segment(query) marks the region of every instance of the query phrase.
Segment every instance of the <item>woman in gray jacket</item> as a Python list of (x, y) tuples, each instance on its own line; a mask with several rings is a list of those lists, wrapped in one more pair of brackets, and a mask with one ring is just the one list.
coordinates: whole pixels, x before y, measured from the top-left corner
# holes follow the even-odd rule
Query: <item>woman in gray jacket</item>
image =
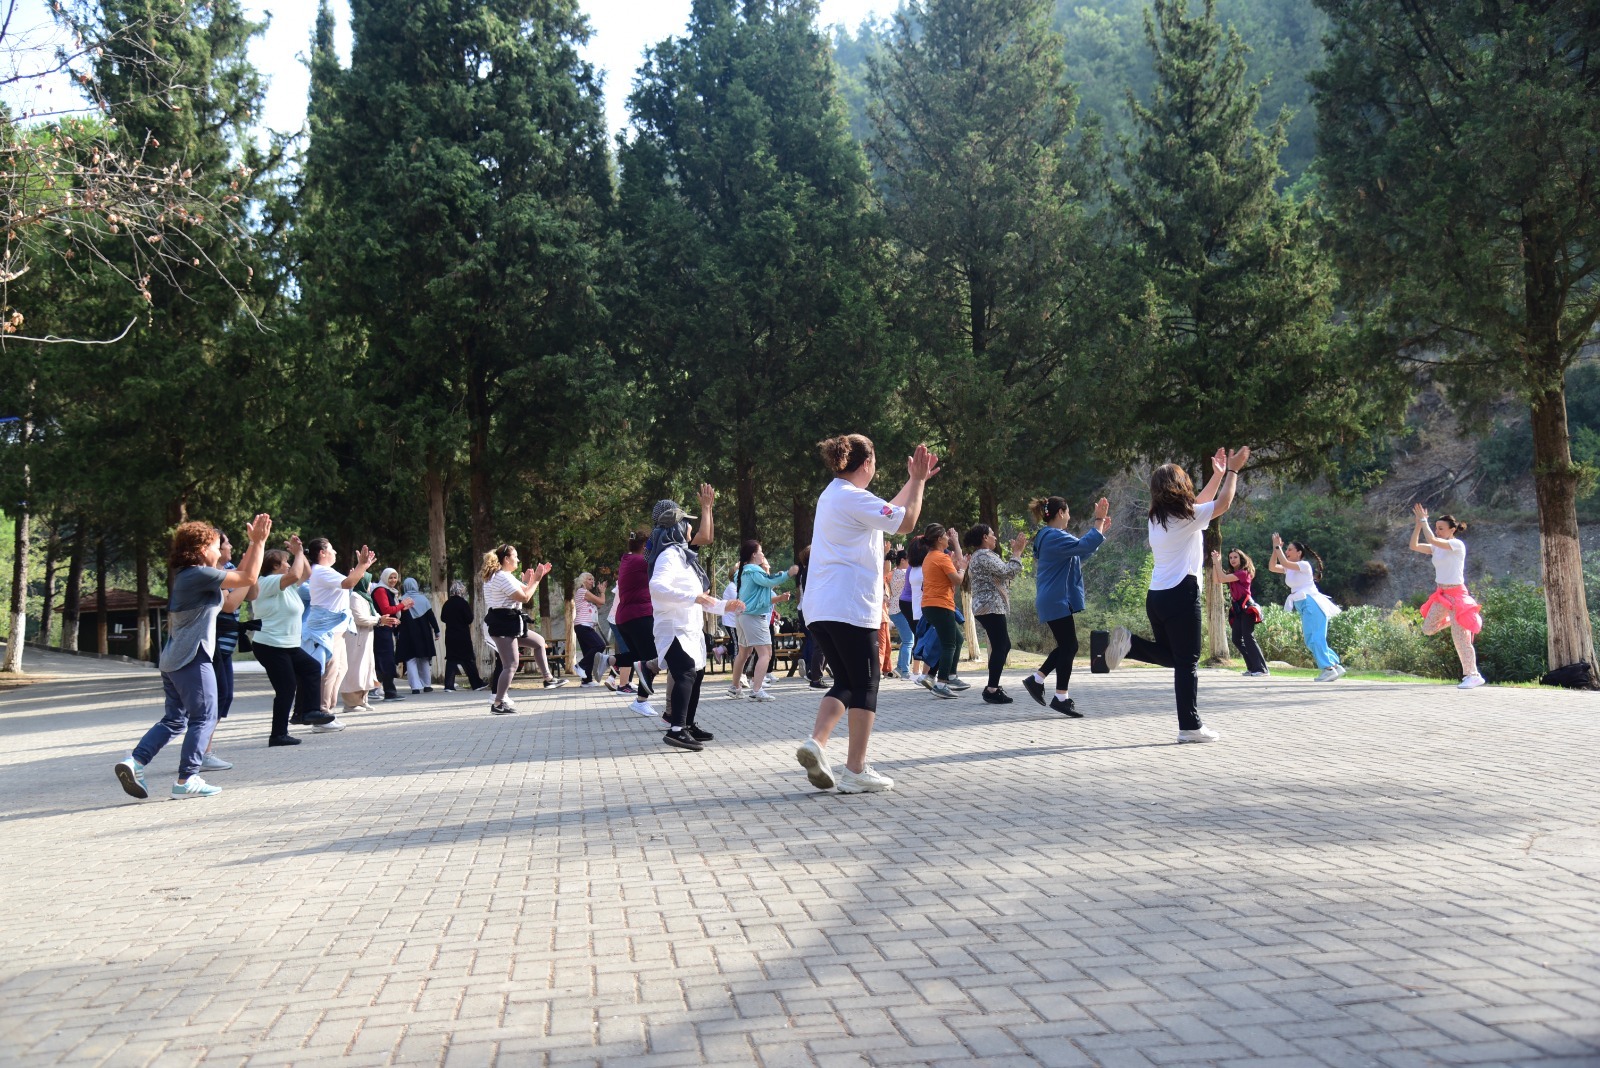
[(984, 523), (969, 528), (962, 540), (972, 553), (967, 571), (972, 597), (972, 610), (989, 641), (988, 682), (981, 696), (986, 703), (1005, 704), (1014, 700), (1001, 688), (1000, 680), (1011, 646), (1008, 629), (1009, 585), (1022, 571), (1021, 555), (1027, 543), (1027, 532), (1020, 533), (1012, 540), (1009, 562), (996, 553), (998, 537), (993, 528)]

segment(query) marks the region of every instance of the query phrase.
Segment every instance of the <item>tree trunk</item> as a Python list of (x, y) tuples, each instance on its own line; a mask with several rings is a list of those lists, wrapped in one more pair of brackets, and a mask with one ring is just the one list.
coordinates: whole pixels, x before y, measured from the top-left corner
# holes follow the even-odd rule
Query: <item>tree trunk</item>
[(792, 535), (793, 549), (796, 559), (803, 549), (811, 543), (814, 524), (814, 508), (812, 499), (803, 494), (797, 494), (792, 497)]
[(38, 641), (42, 647), (48, 648), (50, 644), (50, 634), (54, 619), (54, 606), (56, 570), (59, 562), (60, 542), (53, 528), (46, 541), (43, 582), (44, 588), (40, 619), (40, 629)]
[(64, 601), (60, 649), (73, 653), (79, 650), (79, 627), (81, 615), (82, 580), (85, 546), (85, 527), (81, 519), (76, 519), (70, 553)]
[(735, 458), (734, 465), (735, 487), (740, 541), (760, 538), (756, 504), (756, 475), (754, 461), (741, 446)]
[(1576, 506), (1578, 472), (1571, 460), (1564, 389), (1557, 377), (1555, 387), (1535, 397), (1531, 412), (1534, 452), (1534, 475), (1540, 526), (1541, 564), (1548, 619), (1547, 652), (1551, 669), (1579, 662), (1596, 663), (1584, 587)]
[(1228, 596), (1222, 585), (1212, 580), (1211, 555), (1212, 551), (1220, 551), (1222, 536), (1220, 520), (1213, 520), (1204, 531), (1203, 541), (1202, 582), (1205, 594), (1207, 637), (1207, 662), (1213, 664), (1224, 664), (1231, 661), (1228, 626), (1227, 622)]
[[(430, 595), (437, 612), (441, 612), (447, 598), (448, 570), (445, 520), (446, 489), (443, 474), (437, 464), (430, 464), (425, 477), (428, 497), (428, 534), (430, 569), (429, 576)], [(442, 666), (445, 654), (441, 628), (440, 634), (435, 641), (435, 656)]]
[[(9, 618), (10, 626), (4, 658), (0, 663), (0, 673), (23, 673), (23, 649), (26, 638), (29, 542), (29, 516), (27, 502), (25, 498), (15, 512), (15, 533)], [(27, 479), (27, 466), (23, 465), (23, 488), (26, 497)], [(24, 423), (24, 435), (28, 431)]]
[(136, 605), (137, 615), (135, 657), (143, 662), (151, 660), (150, 592), (148, 543), (141, 537), (135, 543)]
[(964, 619), (965, 661), (970, 662), (980, 661), (981, 650), (976, 619), (972, 609), (972, 596), (969, 590), (963, 590), (961, 594)]
[(96, 602), (97, 624), (97, 652), (103, 656), (109, 654), (109, 632), (107, 586), (107, 548), (104, 534), (97, 537), (96, 546)]

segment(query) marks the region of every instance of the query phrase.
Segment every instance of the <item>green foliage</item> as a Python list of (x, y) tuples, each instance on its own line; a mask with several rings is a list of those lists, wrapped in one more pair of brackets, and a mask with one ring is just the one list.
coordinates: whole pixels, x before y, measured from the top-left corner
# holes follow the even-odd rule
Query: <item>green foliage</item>
[(1281, 577), (1267, 570), (1273, 532), (1280, 533), (1285, 541), (1302, 541), (1323, 560), (1324, 572), (1318, 586), (1340, 603), (1359, 598), (1366, 582), (1379, 577), (1372, 565), (1374, 555), (1389, 533), (1379, 517), (1332, 496), (1305, 491), (1286, 491), (1270, 496), (1253, 496), (1241, 502), (1229, 516), (1224, 527), (1224, 549), (1242, 548), (1256, 562), (1258, 573), (1256, 589), (1258, 600), (1282, 600), (1288, 593)]
[[(1484, 609), (1485, 627), (1476, 642), (1480, 672), (1489, 680), (1501, 682), (1535, 681), (1548, 671), (1546, 606), (1541, 589), (1533, 584), (1509, 582), (1485, 586), (1473, 592)], [(1449, 639), (1446, 633), (1439, 639), (1448, 645)]]

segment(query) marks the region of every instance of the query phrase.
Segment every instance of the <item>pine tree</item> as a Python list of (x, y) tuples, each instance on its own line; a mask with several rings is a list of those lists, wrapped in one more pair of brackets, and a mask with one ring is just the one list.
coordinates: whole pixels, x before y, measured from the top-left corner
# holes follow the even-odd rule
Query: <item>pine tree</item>
[[(1250, 444), (1262, 461), (1301, 479), (1327, 473), (1336, 449), (1358, 449), (1387, 420), (1398, 417), (1401, 391), (1361, 368), (1348, 334), (1333, 325), (1337, 276), (1315, 228), (1311, 206), (1275, 192), (1289, 115), (1283, 112), (1267, 133), (1256, 128), (1260, 89), (1246, 82), (1246, 47), (1236, 33), (1220, 27), (1211, 0), (1192, 14), (1185, 0), (1156, 0), (1145, 25), (1157, 77), (1148, 102), (1131, 101), (1136, 137), (1123, 145), (1126, 182), (1114, 195), (1146, 293), (1138, 358), (1130, 370), (1124, 414), (1143, 454), (1210, 469), (1206, 458), (1219, 447)], [(1227, 657), (1222, 592), (1208, 582), (1210, 653)], [(1220, 525), (1207, 532), (1207, 552), (1220, 545)]]
[(1424, 365), (1467, 403), (1511, 390), (1530, 405), (1551, 666), (1595, 660), (1584, 588), (1575, 498), (1585, 472), (1571, 459), (1563, 379), (1600, 323), (1600, 120), (1595, 72), (1600, 62), (1600, 9), (1592, 4), (1466, 4), (1435, 0), (1317, 0), (1332, 19), (1328, 63), (1315, 77), (1321, 175), (1342, 237), (1340, 249), (1355, 309), (1386, 333), (1390, 349), (1406, 366)]

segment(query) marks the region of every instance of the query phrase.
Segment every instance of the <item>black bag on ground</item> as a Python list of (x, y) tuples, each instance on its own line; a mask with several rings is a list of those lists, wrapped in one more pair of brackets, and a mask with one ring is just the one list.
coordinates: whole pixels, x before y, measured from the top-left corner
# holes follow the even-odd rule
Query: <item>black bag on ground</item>
[(1553, 669), (1540, 679), (1541, 685), (1554, 686), (1576, 689), (1596, 689), (1596, 684), (1592, 668), (1588, 662), (1578, 662)]

